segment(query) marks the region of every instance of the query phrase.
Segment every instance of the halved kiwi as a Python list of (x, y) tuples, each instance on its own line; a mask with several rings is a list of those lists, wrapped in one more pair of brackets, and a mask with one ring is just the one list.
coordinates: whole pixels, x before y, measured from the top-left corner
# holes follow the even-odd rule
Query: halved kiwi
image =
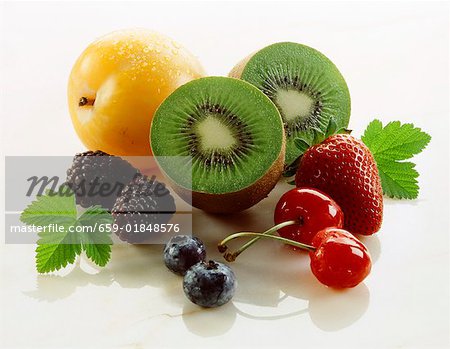
[(301, 153), (294, 143), (295, 138), (300, 137), (309, 140), (314, 137), (314, 128), (325, 131), (331, 117), (335, 119), (338, 128), (347, 127), (350, 115), (350, 96), (346, 82), (335, 65), (320, 52), (310, 47), (295, 43), (285, 42), (271, 45), (262, 49), (246, 58), (235, 66), (228, 76), (242, 79), (254, 85), (270, 98), (277, 106), (282, 116), (286, 133), (286, 165), (293, 163)]
[(221, 77), (208, 77), (192, 81), (180, 87), (167, 98), (156, 111), (151, 125), (150, 140), (153, 153), (159, 166), (174, 185), (174, 189), (186, 200), (192, 193), (192, 205), (206, 211), (224, 213), (240, 211), (252, 206), (265, 197), (275, 185), (283, 170), (285, 151), (285, 140), (282, 119), (275, 105), (262, 93), (249, 83), (236, 79)]

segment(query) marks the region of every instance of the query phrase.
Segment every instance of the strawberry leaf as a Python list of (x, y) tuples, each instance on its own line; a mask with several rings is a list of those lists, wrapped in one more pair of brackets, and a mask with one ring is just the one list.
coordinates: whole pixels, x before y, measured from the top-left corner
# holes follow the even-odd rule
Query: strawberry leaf
[[(45, 273), (54, 271), (73, 263), (78, 255), (84, 250), (87, 256), (95, 263), (100, 266), (105, 266), (110, 257), (112, 240), (109, 235), (110, 231), (105, 226), (111, 224), (112, 218), (108, 212), (99, 206), (90, 207), (78, 218), (73, 191), (68, 194), (47, 192), (46, 195), (38, 196), (22, 213), (20, 218), (23, 223), (43, 228), (39, 233), (40, 238), (37, 242), (36, 255), (36, 268), (39, 273)], [(81, 232), (74, 229), (81, 226)]]
[(310, 146), (310, 144), (305, 140), (301, 138), (296, 138), (294, 141), (295, 144), (300, 151), (301, 153), (299, 154), (303, 155)]
[(413, 124), (402, 124), (398, 121), (390, 122), (384, 128), (380, 120), (373, 120), (367, 127), (361, 140), (365, 143), (372, 153), (377, 164), (382, 184), (384, 194), (390, 197), (397, 198), (415, 199), (418, 195), (419, 188), (417, 180), (419, 174), (415, 169), (415, 164), (411, 162), (401, 162), (410, 158), (419, 153), (427, 146), (431, 139), (430, 135), (413, 126)]
[(415, 168), (415, 164), (411, 162), (402, 162), (386, 161), (381, 159), (377, 163), (384, 193), (391, 198), (396, 198), (400, 199), (404, 198), (409, 199), (413, 199), (417, 198), (419, 189), (417, 178), (419, 175)]
[(338, 128), (334, 118), (332, 117), (331, 117), (328, 124), (327, 129), (325, 133), (325, 139), (336, 133), (337, 129)]
[(81, 234), (82, 247), (88, 257), (95, 263), (100, 266), (105, 266), (110, 259), (112, 240), (109, 233), (111, 231), (107, 229), (108, 225), (114, 223), (111, 214), (100, 206), (93, 206), (84, 212), (78, 219), (78, 223), (86, 227), (90, 227), (90, 229), (86, 229)]

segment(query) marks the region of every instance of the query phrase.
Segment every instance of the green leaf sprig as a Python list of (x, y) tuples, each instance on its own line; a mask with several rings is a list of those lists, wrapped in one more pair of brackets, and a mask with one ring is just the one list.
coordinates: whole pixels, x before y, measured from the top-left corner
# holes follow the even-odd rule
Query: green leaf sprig
[(404, 161), (419, 153), (427, 146), (432, 137), (410, 123), (402, 124), (398, 121), (393, 121), (384, 126), (380, 120), (374, 119), (367, 127), (361, 139), (369, 148), (375, 159), (381, 180), (384, 194), (391, 198), (406, 199), (413, 199), (417, 198), (419, 190), (417, 179), (419, 175), (415, 167), (415, 163)]
[[(406, 160), (421, 152), (427, 146), (432, 137), (410, 123), (402, 124), (398, 121), (389, 122), (384, 128), (381, 121), (374, 119), (367, 127), (361, 139), (369, 149), (374, 157), (379, 173), (382, 185), (384, 195), (392, 198), (403, 199), (414, 199), (418, 197), (419, 188), (417, 179), (419, 175), (415, 168), (415, 164)], [(310, 147), (321, 143), (331, 135), (341, 133), (350, 133), (350, 131), (343, 128), (338, 129), (332, 117), (325, 132), (318, 129), (313, 129), (314, 136), (311, 142), (304, 138), (296, 138), (294, 142), (303, 155)], [(299, 160), (285, 171), (285, 176), (294, 176), (296, 171), (300, 161)], [(289, 184), (296, 184), (292, 180)]]
[[(38, 234), (40, 238), (37, 242), (36, 255), (36, 268), (39, 273), (45, 273), (55, 271), (73, 263), (78, 255), (84, 250), (89, 259), (99, 266), (105, 266), (110, 258), (112, 242), (109, 229), (102, 229), (102, 226), (111, 224), (113, 220), (111, 214), (100, 206), (92, 206), (79, 216), (77, 212), (74, 194), (59, 195), (58, 193), (47, 192), (46, 195), (38, 196), (22, 213), (20, 219), (23, 223), (44, 229)], [(47, 229), (51, 225), (57, 225), (61, 229), (55, 230)], [(75, 232), (74, 228), (79, 226), (83, 228)]]

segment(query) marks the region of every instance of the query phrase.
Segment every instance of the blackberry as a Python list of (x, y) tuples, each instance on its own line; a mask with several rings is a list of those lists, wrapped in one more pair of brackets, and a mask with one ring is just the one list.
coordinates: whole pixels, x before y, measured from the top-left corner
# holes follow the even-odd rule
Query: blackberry
[(66, 184), (74, 191), (77, 204), (86, 208), (95, 205), (100, 205), (106, 209), (111, 210), (116, 200), (126, 183), (127, 183), (140, 172), (127, 162), (119, 157), (113, 156), (98, 150), (96, 151), (88, 151), (83, 153), (79, 153), (74, 156), (72, 165), (67, 171)]
[(177, 274), (181, 275), (185, 275), (186, 271), (193, 265), (206, 259), (206, 250), (202, 241), (198, 238), (185, 235), (177, 235), (170, 239), (165, 246), (164, 251), (164, 262), (168, 269)]
[(158, 224), (164, 224), (168, 222), (175, 211), (175, 204), (174, 199), (167, 188), (163, 185), (164, 192), (160, 193), (158, 187), (161, 188), (162, 184), (153, 178), (149, 179), (146, 175), (139, 175), (134, 177), (132, 181), (125, 186), (121, 194), (117, 199), (112, 211), (114, 222), (118, 227), (115, 231), (119, 238), (130, 243), (139, 243), (158, 233), (155, 228)]
[(198, 305), (204, 307), (215, 307), (220, 306), (230, 301), (234, 295), (237, 285), (236, 277), (231, 268), (224, 264), (210, 260), (209, 262), (200, 262), (191, 267), (185, 274), (183, 282), (183, 289), (185, 294), (189, 300)]

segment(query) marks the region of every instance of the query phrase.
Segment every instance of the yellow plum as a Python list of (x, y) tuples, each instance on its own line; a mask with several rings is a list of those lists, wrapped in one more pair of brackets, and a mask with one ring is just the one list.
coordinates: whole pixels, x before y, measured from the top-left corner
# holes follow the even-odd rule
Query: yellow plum
[(204, 76), (204, 71), (197, 58), (173, 40), (158, 33), (143, 29), (130, 29), (113, 32), (100, 38), (88, 46), (77, 60), (71, 72), (68, 87), (68, 101), (70, 114), (77, 134), (86, 147), (91, 150), (101, 150), (113, 155), (126, 156), (138, 156), (151, 155), (149, 140), (150, 125), (155, 111), (162, 101), (178, 87), (191, 80)]

